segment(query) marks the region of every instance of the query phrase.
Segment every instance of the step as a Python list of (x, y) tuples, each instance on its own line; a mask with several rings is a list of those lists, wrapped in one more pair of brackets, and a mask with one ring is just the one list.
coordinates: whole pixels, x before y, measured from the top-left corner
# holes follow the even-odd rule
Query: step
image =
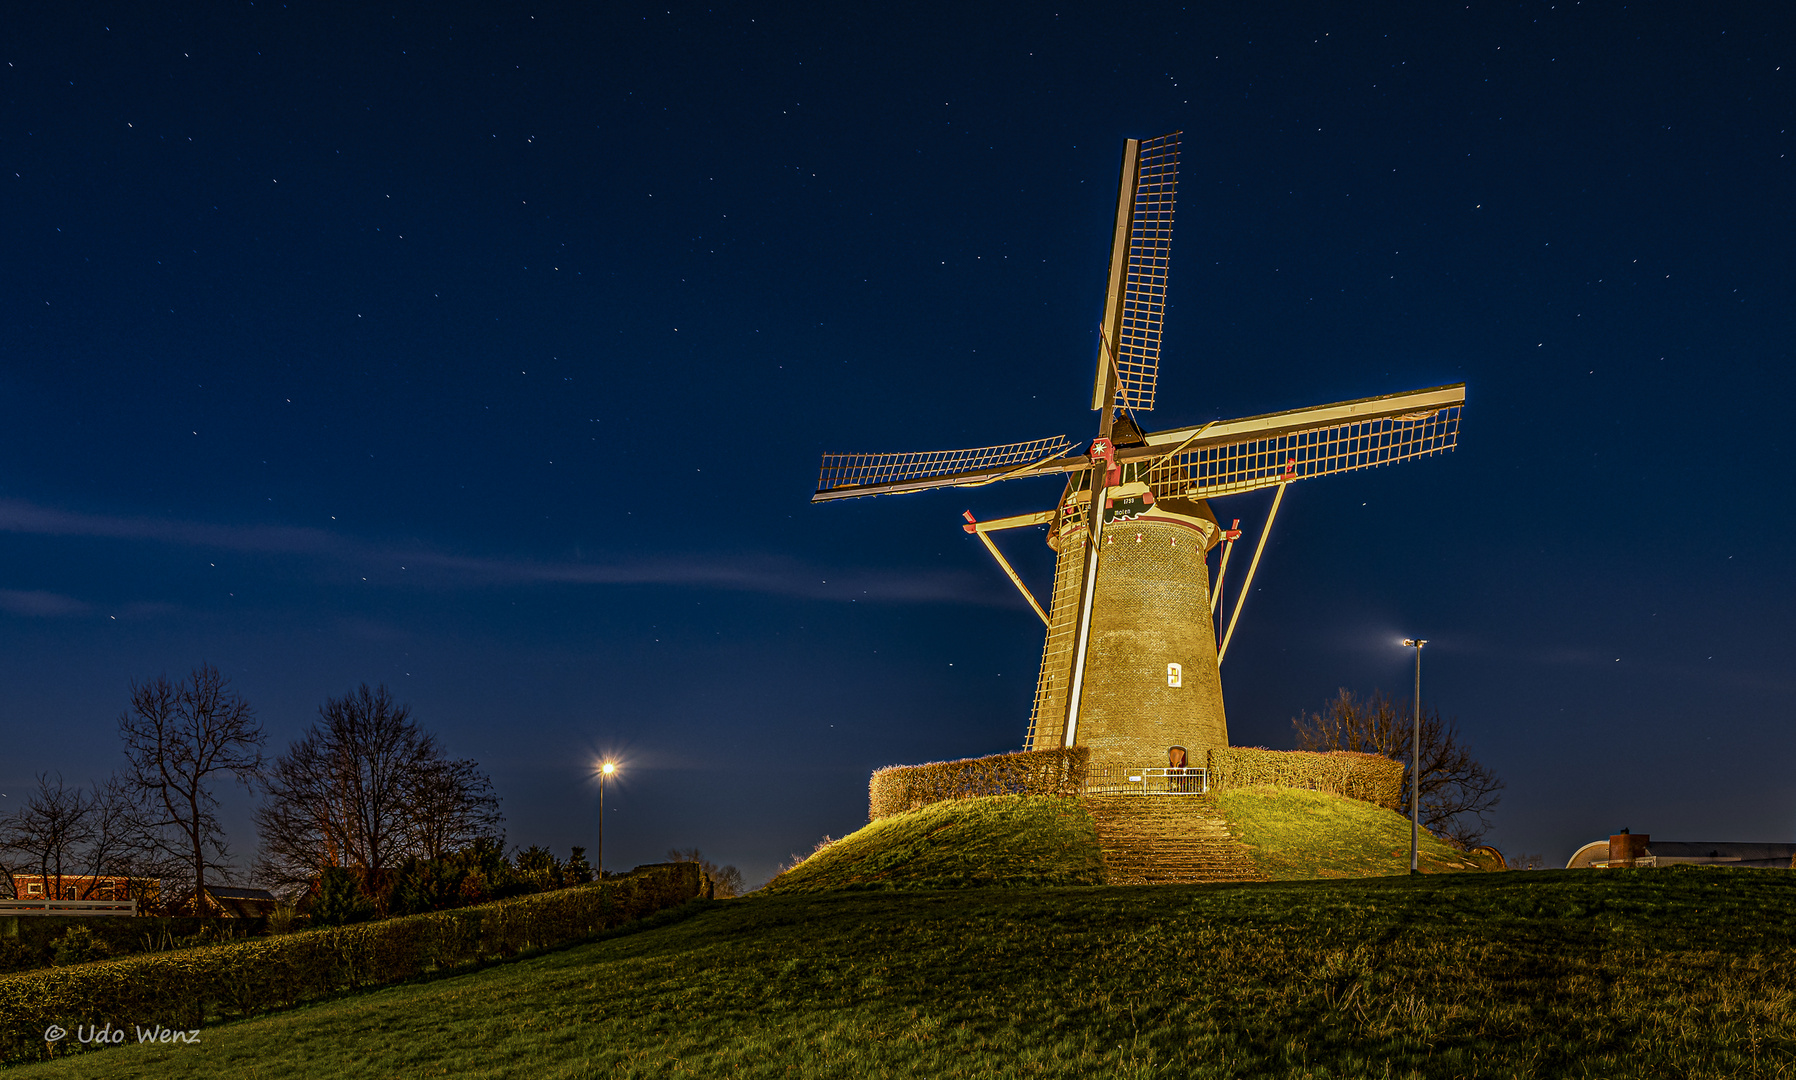
[(1253, 862), (1246, 848), (1231, 836), (1224, 816), (1212, 799), (1202, 796), (1087, 796), (1082, 801), (1094, 817), (1110, 884), (1252, 881), (1268, 879)]

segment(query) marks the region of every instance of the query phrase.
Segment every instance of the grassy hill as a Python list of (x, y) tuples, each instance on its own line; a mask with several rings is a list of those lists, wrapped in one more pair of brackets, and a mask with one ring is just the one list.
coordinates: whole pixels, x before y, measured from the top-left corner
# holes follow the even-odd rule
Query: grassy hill
[(816, 892), (861, 888), (943, 888), (998, 885), (1025, 886), (1103, 884), (1104, 870), (1093, 821), (1076, 800), (1033, 796), (998, 796), (939, 803), (876, 821), (833, 844), (773, 880), (760, 891), (767, 893)]
[(410, 984), (202, 1031), (201, 1046), (120, 1047), (16, 1070), (20, 1080), (153, 1076), (279, 1078), (431, 1076), (560, 1078), (595, 1077), (1771, 1077), (1796, 1071), (1796, 875), (1773, 871), (1677, 868), (1658, 870), (1463, 874), (1237, 885), (796, 893), (696, 904), (640, 932), (432, 982)]
[[(1214, 797), (1227, 819), (1233, 836), (1247, 847), (1257, 866), (1274, 881), (1373, 876), (1408, 873), (1411, 825), (1407, 817), (1366, 802), (1309, 790), (1264, 787), (1217, 793)], [(1424, 874), (1500, 869), (1495, 857), (1465, 853), (1422, 830), (1418, 861)]]
[[(943, 888), (998, 885), (1029, 886), (1104, 884), (1104, 866), (1095, 823), (1078, 800), (1023, 796), (998, 796), (940, 803), (877, 821), (833, 844), (771, 881), (762, 891), (771, 894), (877, 888)], [(1409, 820), (1372, 804), (1319, 792), (1282, 788), (1251, 788), (1213, 796), (1236, 840), (1242, 843), (1260, 870), (1273, 880), (1358, 877), (1408, 873)], [(1423, 872), (1436, 873), (1496, 869), (1496, 860), (1463, 853), (1423, 831), (1421, 851)]]

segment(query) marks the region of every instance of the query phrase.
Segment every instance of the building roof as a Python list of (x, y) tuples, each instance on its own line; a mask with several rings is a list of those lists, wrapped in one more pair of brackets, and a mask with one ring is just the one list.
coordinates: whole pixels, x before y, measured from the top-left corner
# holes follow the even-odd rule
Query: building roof
[[(267, 915), (280, 900), (270, 892), (262, 889), (207, 885), (205, 892), (220, 913), (226, 917), (254, 918)], [(177, 912), (190, 910), (194, 907), (192, 890), (188, 890), (172, 905), (172, 910)]]
[(279, 901), (269, 890), (260, 889), (213, 886), (208, 885), (206, 889), (207, 893), (215, 899), (223, 900), (228, 899), (259, 901), (274, 903)]
[[(1796, 843), (1726, 842), (1685, 842), (1648, 839), (1644, 856), (1653, 860), (1652, 865), (1705, 864), (1758, 868), (1792, 868), (1796, 859)], [(1566, 864), (1568, 869), (1585, 868), (1607, 864), (1609, 857), (1609, 841), (1603, 840), (1583, 845)]]
[(1796, 854), (1796, 843), (1712, 842), (1678, 842), (1651, 840), (1648, 844), (1649, 853), (1660, 858), (1680, 858), (1751, 862), (1771, 860), (1779, 860), (1787, 866)]

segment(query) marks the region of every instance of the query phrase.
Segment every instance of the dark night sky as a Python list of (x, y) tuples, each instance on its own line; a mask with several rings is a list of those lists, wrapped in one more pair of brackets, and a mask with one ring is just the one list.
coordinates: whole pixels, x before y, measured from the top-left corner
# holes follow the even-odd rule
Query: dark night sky
[[(263, 2), (213, 5), (45, 5), (11, 14), (4, 39), (0, 291), (0, 787), (15, 803), (40, 769), (95, 780), (120, 763), (114, 726), (133, 680), (214, 662), (257, 707), (277, 750), (357, 682), (387, 683), (432, 729), (494, 774), (514, 843), (592, 843), (597, 754), (627, 763), (608, 805), (607, 864), (623, 868), (691, 844), (761, 880), (780, 859), (861, 824), (870, 768), (1014, 749), (1023, 739), (1042, 629), (959, 521), (1051, 506), (1056, 481), (809, 506), (821, 451), (956, 448), (1094, 430), (1087, 398), (1122, 139), (1186, 132), (1157, 428), (1464, 380), (1469, 398), (1457, 453), (1292, 487), (1224, 671), (1233, 742), (1290, 746), (1290, 718), (1346, 687), (1407, 693), (1406, 635), (1430, 637), (1423, 689), (1509, 784), (1491, 840), (1553, 859), (1623, 826), (1669, 839), (1790, 840), (1796, 830), (1787, 411), (1792, 315), (1793, 40), (1774, 8), (1578, 3), (1369, 6), (1361, 13), (1262, 4), (978, 11), (964, 6), (326, 6)], [(1038, 533), (1003, 540), (1039, 592), (1052, 568)], [(1262, 493), (1216, 504), (1256, 531), (1271, 499)], [(254, 853), (244, 797), (232, 796), (235, 852)]]

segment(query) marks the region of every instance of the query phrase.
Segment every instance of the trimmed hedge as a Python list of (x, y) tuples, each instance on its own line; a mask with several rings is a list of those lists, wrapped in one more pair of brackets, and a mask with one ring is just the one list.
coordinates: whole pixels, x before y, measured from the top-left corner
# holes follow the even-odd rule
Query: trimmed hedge
[(1369, 802), (1392, 810), (1400, 805), (1405, 766), (1402, 762), (1377, 754), (1342, 751), (1327, 752), (1281, 751), (1249, 747), (1230, 747), (1209, 750), (1209, 779), (1213, 791), (1262, 785), (1317, 790)]
[(869, 822), (927, 805), (947, 800), (996, 795), (1076, 796), (1082, 792), (1089, 769), (1089, 748), (1079, 747), (1019, 752), (911, 766), (889, 766), (873, 772), (869, 786)]
[[(116, 916), (0, 915), (0, 955), (9, 942), (19, 947), (30, 962), (14, 968), (0, 966), (0, 974), (51, 966), (55, 942), (73, 927), (82, 926), (116, 958), (158, 949), (157, 942), (195, 938), (205, 927), (213, 931), (227, 930), (237, 939), (259, 935), (265, 931), (267, 919), (263, 917), (225, 919), (213, 918), (154, 916), (122, 917)], [(206, 944), (223, 943), (209, 940)]]
[[(0, 977), (0, 1060), (34, 1059), (81, 1049), (74, 1035), (77, 1024), (186, 1029), (288, 1007), (348, 990), (399, 982), (421, 975), (581, 940), (598, 932), (692, 900), (705, 892), (702, 872), (696, 863), (643, 866), (627, 877), (465, 908), (395, 918), (341, 928), (305, 931), (239, 943), (143, 955)], [(52, 1050), (43, 1037), (51, 1024), (71, 1033)]]
[[(1082, 794), (1090, 774), (1089, 747), (1011, 753), (911, 766), (890, 766), (873, 772), (869, 786), (869, 822), (947, 800), (1009, 794), (1076, 796)], [(1344, 751), (1323, 753), (1246, 747), (1226, 747), (1208, 751), (1209, 784), (1213, 791), (1256, 786), (1290, 787), (1328, 792), (1394, 809), (1400, 806), (1404, 764), (1381, 755)]]

